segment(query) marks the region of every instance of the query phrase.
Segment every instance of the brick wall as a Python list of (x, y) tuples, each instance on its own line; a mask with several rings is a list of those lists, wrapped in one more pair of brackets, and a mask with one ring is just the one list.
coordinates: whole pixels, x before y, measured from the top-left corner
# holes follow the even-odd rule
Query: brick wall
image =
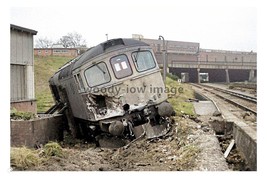
[(52, 55), (55, 56), (63, 56), (76, 57), (78, 54), (78, 50), (73, 48), (61, 48), (59, 49), (53, 49)]
[(59, 141), (63, 139), (63, 127), (62, 116), (60, 115), (55, 115), (57, 116), (46, 117), (39, 119), (28, 121), (11, 121), (11, 146), (21, 146), (34, 147), (37, 145), (43, 144), (43, 145), (49, 141)]
[(52, 49), (34, 49), (34, 55), (41, 56), (51, 56), (52, 54)]
[(11, 107), (17, 108), (15, 109), (18, 111), (31, 112), (36, 114), (37, 113), (37, 109), (36, 100), (29, 100), (25, 101), (21, 101), (11, 102)]
[(42, 57), (49, 56), (59, 56), (74, 57), (78, 56), (78, 50), (74, 48), (35, 48), (34, 51), (34, 55), (37, 56), (44, 56)]

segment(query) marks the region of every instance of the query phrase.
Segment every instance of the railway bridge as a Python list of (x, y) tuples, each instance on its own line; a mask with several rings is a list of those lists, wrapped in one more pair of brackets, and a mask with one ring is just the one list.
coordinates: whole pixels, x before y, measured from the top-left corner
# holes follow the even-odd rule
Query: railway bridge
[(181, 77), (184, 82), (195, 82), (200, 83), (201, 81), (218, 82), (224, 82), (228, 83), (231, 82), (252, 81), (256, 81), (257, 67), (255, 62), (237, 62), (205, 61), (175, 61), (175, 60), (168, 64), (169, 72), (173, 73)]
[(196, 83), (205, 82), (233, 82), (252, 81), (256, 81), (257, 73), (257, 53), (250, 51), (249, 52), (243, 51), (216, 50), (212, 49), (200, 49), (200, 43), (192, 42), (174, 41), (168, 40), (164, 40), (146, 39), (139, 36), (133, 36), (133, 38), (138, 38), (138, 39), (147, 43), (153, 48), (158, 63), (162, 68), (163, 64), (163, 55), (165, 55), (165, 61), (168, 65), (168, 72), (176, 75), (183, 80), (181, 82), (191, 82)]

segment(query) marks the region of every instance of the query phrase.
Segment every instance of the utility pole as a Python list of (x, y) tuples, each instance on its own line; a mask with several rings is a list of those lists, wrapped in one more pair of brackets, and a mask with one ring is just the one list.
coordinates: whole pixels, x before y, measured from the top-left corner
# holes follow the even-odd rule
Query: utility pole
[(167, 71), (166, 56), (166, 48), (165, 41), (164, 37), (160, 35), (158, 39), (161, 40), (162, 38), (163, 42), (163, 47), (162, 51), (163, 59), (163, 79), (165, 86), (166, 84), (166, 77)]

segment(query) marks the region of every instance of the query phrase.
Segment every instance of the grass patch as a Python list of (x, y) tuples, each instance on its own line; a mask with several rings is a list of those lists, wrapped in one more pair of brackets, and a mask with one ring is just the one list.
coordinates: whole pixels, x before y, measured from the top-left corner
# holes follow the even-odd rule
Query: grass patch
[(56, 142), (51, 142), (47, 143), (44, 147), (44, 151), (43, 149), (44, 153), (43, 151), (45, 157), (57, 156), (58, 157), (64, 157), (63, 150), (61, 146)]
[(11, 167), (14, 168), (18, 170), (26, 170), (32, 167), (36, 167), (41, 165), (45, 163), (52, 157), (65, 157), (65, 153), (60, 145), (56, 142), (49, 142), (42, 148), (35, 150), (24, 147), (11, 147), (11, 157), (10, 161), (11, 163)]
[(166, 79), (166, 87), (171, 89), (172, 88), (176, 88), (176, 89), (181, 92), (172, 93), (168, 93), (168, 100), (169, 102), (173, 107), (177, 115), (180, 116), (186, 114), (186, 115), (195, 116), (195, 113), (193, 104), (186, 101), (190, 98), (194, 98), (194, 92), (191, 87), (190, 85), (183, 83), (179, 83), (176, 81), (168, 77)]
[(38, 166), (41, 164), (43, 160), (39, 155), (37, 150), (32, 150), (25, 147), (15, 148), (12, 147), (11, 150), (11, 167), (14, 167), (20, 170), (25, 170), (30, 167), (37, 166)]
[(50, 91), (49, 84), (48, 82), (51, 76), (62, 66), (67, 62), (71, 60), (73, 58), (67, 57), (51, 56), (45, 57), (41, 57), (35, 56), (34, 64), (35, 80), (35, 87), (37, 103), (37, 112), (44, 112), (48, 110), (54, 103), (52, 95)]

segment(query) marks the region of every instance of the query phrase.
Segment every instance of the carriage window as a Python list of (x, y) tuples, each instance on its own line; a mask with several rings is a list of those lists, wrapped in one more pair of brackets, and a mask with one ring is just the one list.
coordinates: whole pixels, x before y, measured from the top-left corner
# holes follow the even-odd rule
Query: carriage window
[(126, 55), (118, 55), (120, 56), (116, 56), (110, 59), (111, 65), (117, 79), (118, 78), (123, 78), (131, 75), (132, 74), (132, 70), (129, 63), (128, 59)]
[(135, 51), (137, 52), (133, 52), (132, 55), (133, 60), (136, 67), (137, 71), (141, 72), (156, 67), (156, 64), (150, 51)]
[(75, 79), (77, 84), (78, 84), (79, 88), (79, 90), (84, 90), (84, 85), (81, 77), (80, 74), (76, 74), (78, 75), (75, 75)]
[(92, 87), (96, 86), (109, 82), (111, 79), (107, 68), (105, 63), (101, 62), (101, 63), (96, 64), (89, 68), (85, 71), (85, 76), (87, 80), (89, 86)]

